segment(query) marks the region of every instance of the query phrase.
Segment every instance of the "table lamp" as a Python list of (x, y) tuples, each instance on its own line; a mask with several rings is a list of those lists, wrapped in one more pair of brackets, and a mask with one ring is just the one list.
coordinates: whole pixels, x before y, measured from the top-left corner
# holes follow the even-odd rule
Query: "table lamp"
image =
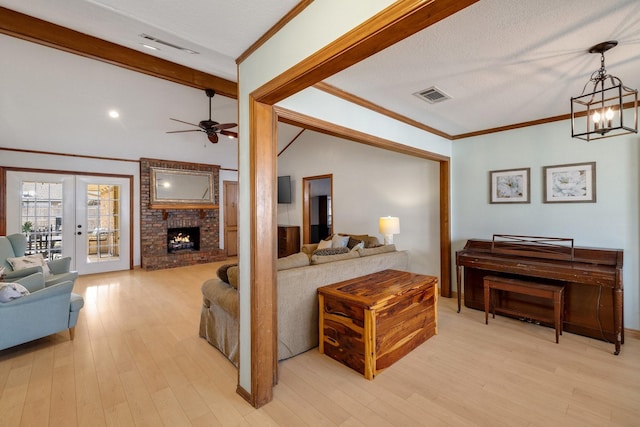
[(394, 217), (388, 216), (386, 217), (380, 217), (379, 222), (379, 231), (384, 237), (384, 245), (393, 244), (393, 234), (399, 234), (400, 230), (399, 221), (399, 217)]

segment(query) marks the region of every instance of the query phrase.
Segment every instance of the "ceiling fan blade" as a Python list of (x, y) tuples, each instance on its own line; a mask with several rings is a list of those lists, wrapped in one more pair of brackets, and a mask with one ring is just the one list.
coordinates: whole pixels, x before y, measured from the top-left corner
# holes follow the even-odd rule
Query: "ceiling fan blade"
[(169, 119), (175, 121), (182, 123), (197, 127), (200, 127), (196, 124), (195, 124), (184, 121), (172, 118)]
[(238, 137), (238, 136), (237, 132), (228, 131), (224, 130), (221, 130), (219, 133), (226, 136), (237, 139)]
[(192, 132), (200, 132), (203, 130), (195, 129), (193, 130), (186, 130), (170, 131), (165, 132), (167, 133), (175, 133)]
[(217, 124), (212, 127), (218, 130), (227, 129), (235, 127), (237, 127), (237, 124), (235, 123), (224, 123), (220, 124)]
[(210, 142), (214, 143), (214, 144), (218, 142), (218, 135), (215, 133), (211, 133), (207, 135)]

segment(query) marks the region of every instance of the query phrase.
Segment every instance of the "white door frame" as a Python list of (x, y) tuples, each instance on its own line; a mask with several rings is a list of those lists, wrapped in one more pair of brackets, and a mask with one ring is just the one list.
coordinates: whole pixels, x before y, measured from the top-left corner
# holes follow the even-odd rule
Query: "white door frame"
[[(62, 182), (67, 188), (71, 188), (72, 196), (65, 195), (63, 202), (63, 225), (64, 241), (68, 243), (63, 245), (62, 256), (68, 256), (72, 258), (72, 269), (78, 270), (80, 274), (86, 274), (127, 269), (131, 269), (133, 265), (132, 257), (133, 219), (132, 201), (133, 197), (133, 176), (127, 175), (89, 174), (85, 173), (38, 170), (14, 169), (6, 168), (6, 234), (18, 233), (22, 231), (19, 223), (21, 205), (18, 201), (22, 200), (20, 193), (23, 180), (28, 180), (48, 182)], [(76, 229), (78, 224), (77, 211), (76, 181), (85, 181), (89, 178), (96, 182), (108, 184), (116, 183), (122, 187), (121, 213), (122, 219), (122, 229), (119, 254), (122, 262), (118, 265), (103, 262), (101, 267), (94, 266), (85, 268), (86, 262), (82, 262), (76, 254)]]

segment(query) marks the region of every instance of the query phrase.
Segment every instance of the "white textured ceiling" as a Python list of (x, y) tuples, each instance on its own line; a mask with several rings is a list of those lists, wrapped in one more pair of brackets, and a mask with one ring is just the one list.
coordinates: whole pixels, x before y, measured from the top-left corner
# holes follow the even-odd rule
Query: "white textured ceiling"
[[(609, 40), (617, 40), (620, 45), (606, 53), (606, 65), (609, 72), (621, 78), (626, 85), (635, 88), (640, 87), (640, 0), (481, 0), (475, 4), (421, 32), (328, 79), (328, 83), (422, 123), (454, 135), (568, 114), (570, 110), (570, 97), (579, 95), (592, 72), (600, 68), (600, 57), (586, 52), (592, 45)], [(435, 85), (453, 98), (437, 104), (430, 104), (411, 94)]]
[[(592, 72), (600, 66), (599, 57), (585, 52), (593, 45), (606, 40), (617, 40), (620, 44), (606, 54), (607, 69), (630, 87), (640, 88), (640, 0), (481, 0), (474, 5), (330, 78), (326, 82), (378, 105), (449, 134), (455, 135), (565, 114), (570, 112), (570, 97), (578, 95)], [(187, 2), (163, 0), (0, 0), (2, 6), (125, 46), (231, 80), (236, 80), (236, 58), (297, 4), (298, 0), (191, 0)], [(195, 56), (161, 46), (157, 53), (141, 47), (140, 33), (150, 34), (160, 39), (200, 52)], [(411, 94), (434, 85), (451, 95), (452, 99), (438, 104), (429, 104)]]

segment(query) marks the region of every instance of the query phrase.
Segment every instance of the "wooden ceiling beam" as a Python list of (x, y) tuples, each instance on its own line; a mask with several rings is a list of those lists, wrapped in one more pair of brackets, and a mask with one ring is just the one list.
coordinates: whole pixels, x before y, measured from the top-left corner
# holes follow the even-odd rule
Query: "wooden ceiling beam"
[(0, 7), (0, 33), (85, 57), (97, 60), (155, 77), (192, 87), (200, 89), (210, 88), (215, 90), (217, 94), (236, 99), (238, 95), (237, 83), (197, 70), (162, 59), (79, 32), (5, 8)]

